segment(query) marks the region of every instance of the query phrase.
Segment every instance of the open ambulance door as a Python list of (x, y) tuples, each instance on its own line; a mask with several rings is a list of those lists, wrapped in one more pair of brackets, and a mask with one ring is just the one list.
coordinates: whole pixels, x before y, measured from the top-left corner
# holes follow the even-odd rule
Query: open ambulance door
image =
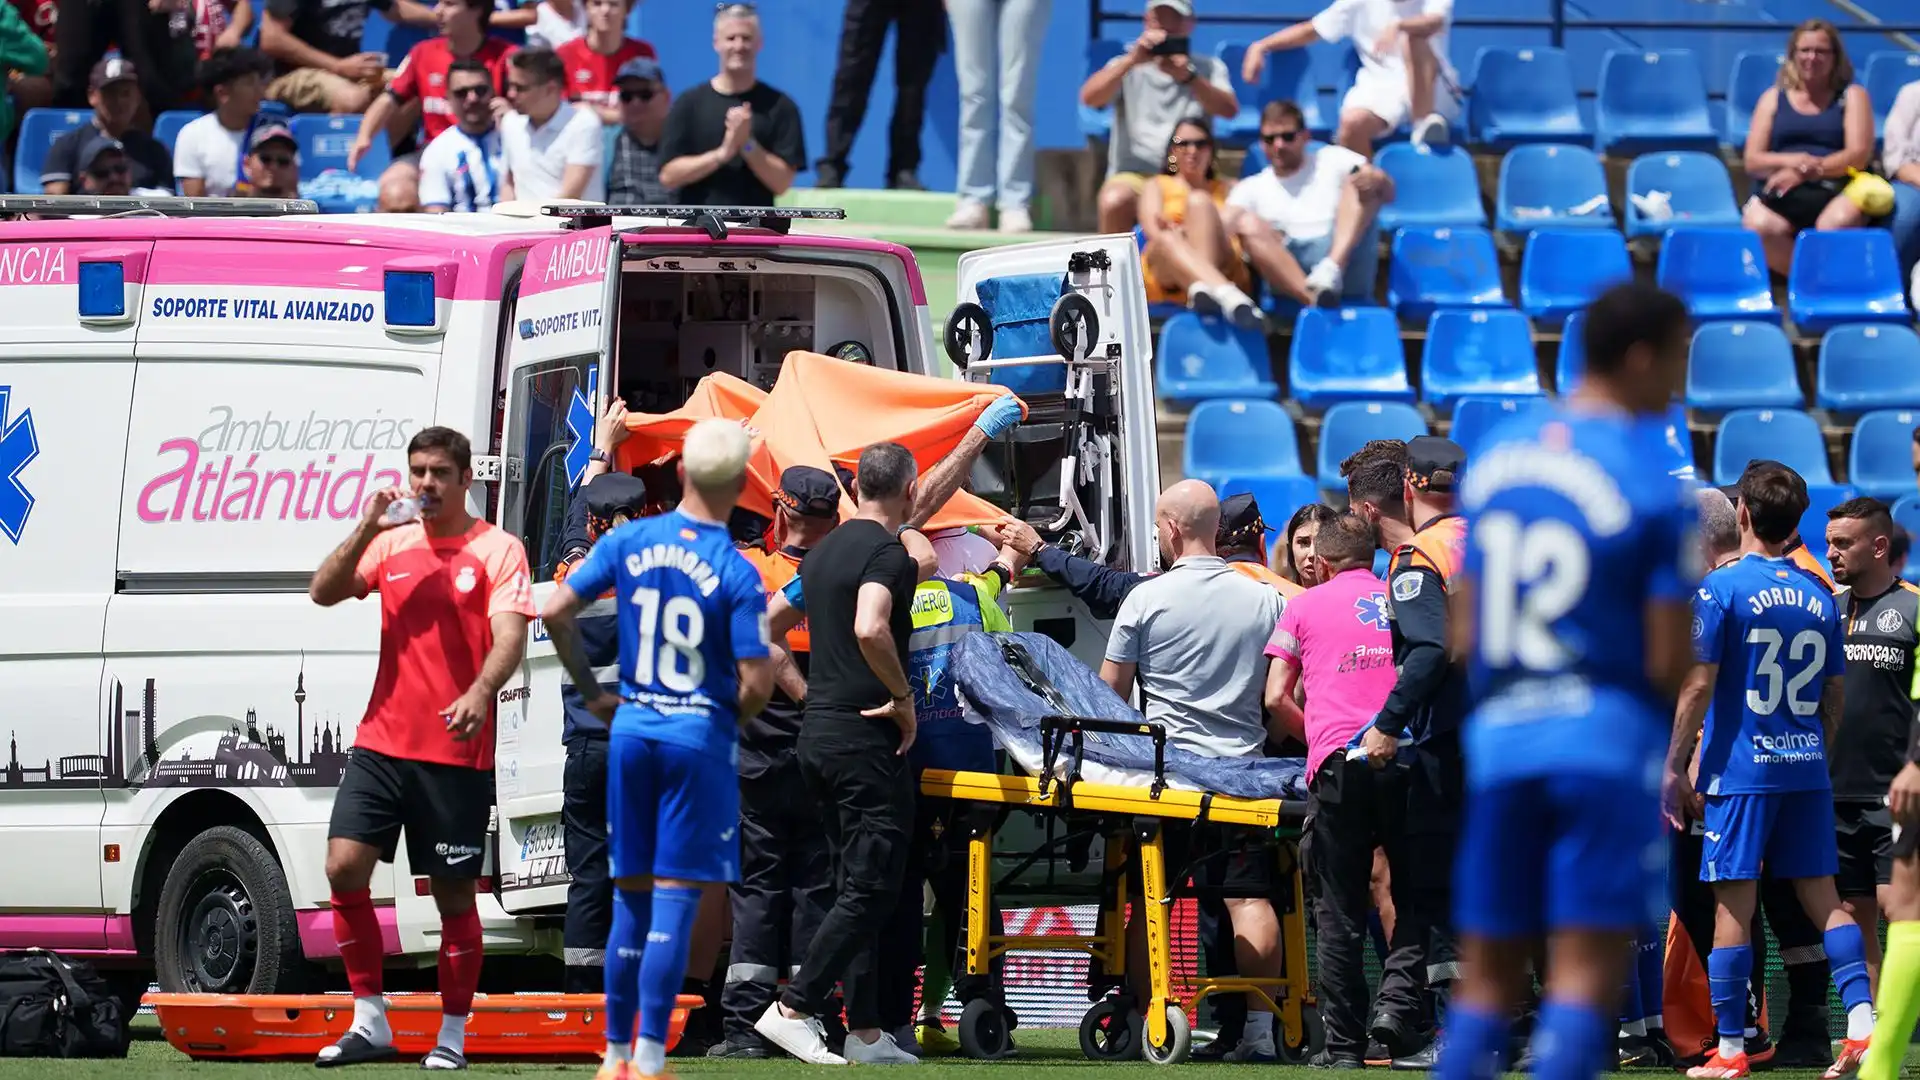
[[(617, 241), (609, 227), (568, 232), (530, 248), (521, 273), (504, 373), (505, 419), (497, 521), (524, 541), (532, 571), (534, 607), (541, 608), (556, 587), (553, 574), (562, 557), (570, 507), (592, 451), (595, 417), (601, 412), (601, 387), (611, 387), (621, 264)], [(561, 821), (565, 756), (559, 664), (542, 622), (533, 622), (520, 678), (501, 690), (497, 709), (495, 882), (499, 901), (509, 914), (563, 906), (568, 881)]]

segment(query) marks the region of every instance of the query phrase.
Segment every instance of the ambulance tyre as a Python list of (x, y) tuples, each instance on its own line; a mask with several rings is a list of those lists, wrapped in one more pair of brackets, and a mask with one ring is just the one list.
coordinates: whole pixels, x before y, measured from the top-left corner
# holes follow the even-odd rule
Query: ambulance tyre
[(184, 846), (168, 871), (159, 901), (155, 939), (156, 975), (161, 991), (236, 994), (292, 993), (301, 989), (304, 961), (287, 881), (273, 852), (255, 835), (237, 826), (216, 826), (199, 833)]
[(1158, 1065), (1170, 1065), (1184, 1063), (1190, 1055), (1192, 1033), (1186, 1013), (1178, 1005), (1168, 1004), (1166, 1008), (1167, 1039), (1163, 1045), (1155, 1046), (1142, 1027), (1141, 1049), (1143, 1057), (1149, 1062)]
[(960, 1016), (956, 1033), (965, 1057), (977, 1060), (992, 1060), (1004, 1056), (1011, 1046), (1010, 1029), (1006, 1015), (992, 1002), (983, 998), (978, 998), (967, 1003)]
[(1094, 1005), (1084, 1015), (1079, 1027), (1079, 1041), (1084, 1056), (1093, 1061), (1113, 1062), (1139, 1059), (1143, 1025), (1139, 1014), (1115, 997), (1109, 997)]

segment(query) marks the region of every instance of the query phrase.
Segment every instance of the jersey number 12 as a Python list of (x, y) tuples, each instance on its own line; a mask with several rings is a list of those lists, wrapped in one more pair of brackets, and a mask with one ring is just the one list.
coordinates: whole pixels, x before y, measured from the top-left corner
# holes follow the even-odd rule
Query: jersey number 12
[(1527, 523), (1511, 512), (1495, 512), (1474, 523), (1472, 540), (1481, 550), (1479, 646), (1483, 660), (1492, 668), (1518, 667), (1544, 672), (1561, 670), (1569, 660), (1568, 649), (1553, 631), (1553, 624), (1571, 612), (1585, 594), (1590, 575), (1590, 557), (1582, 533), (1564, 522), (1550, 518)]
[(705, 677), (705, 659), (700, 650), (704, 635), (704, 613), (696, 600), (683, 594), (669, 597), (662, 606), (660, 590), (639, 586), (630, 597), (637, 615), (636, 649), (633, 664), (633, 681), (642, 687), (657, 681), (665, 689), (679, 693), (691, 693), (703, 684)]

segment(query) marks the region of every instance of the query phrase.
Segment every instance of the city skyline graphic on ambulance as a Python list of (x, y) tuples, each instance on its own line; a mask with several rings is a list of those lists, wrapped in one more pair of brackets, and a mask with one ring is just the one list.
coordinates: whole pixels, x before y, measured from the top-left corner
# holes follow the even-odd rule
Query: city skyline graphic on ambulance
[(31, 409), (23, 409), (14, 417), (11, 406), (12, 386), (0, 386), (0, 531), (16, 546), (20, 541), (35, 501), (21, 474), (40, 453)]

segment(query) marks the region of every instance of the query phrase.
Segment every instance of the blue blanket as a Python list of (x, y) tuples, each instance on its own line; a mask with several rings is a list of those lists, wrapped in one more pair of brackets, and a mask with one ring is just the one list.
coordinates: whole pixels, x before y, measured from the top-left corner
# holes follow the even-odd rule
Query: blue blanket
[[(988, 726), (998, 743), (1026, 767), (1035, 769), (1042, 756), (1041, 717), (1062, 714), (1133, 723), (1141, 723), (1142, 717), (1054, 639), (1035, 633), (992, 634), (980, 632), (967, 635), (954, 647), (952, 665), (968, 720)], [(1172, 786), (1243, 798), (1305, 798), (1304, 759), (1238, 758), (1207, 757), (1168, 744), (1165, 754), (1166, 776)], [(1149, 736), (1087, 732), (1083, 735), (1085, 762), (1129, 775), (1133, 783), (1150, 784), (1154, 765), (1153, 741)], [(1002, 654), (1002, 639), (1021, 644), (1051, 691), (1046, 697), (1036, 694)], [(1086, 779), (1102, 779), (1096, 769), (1088, 768)]]

